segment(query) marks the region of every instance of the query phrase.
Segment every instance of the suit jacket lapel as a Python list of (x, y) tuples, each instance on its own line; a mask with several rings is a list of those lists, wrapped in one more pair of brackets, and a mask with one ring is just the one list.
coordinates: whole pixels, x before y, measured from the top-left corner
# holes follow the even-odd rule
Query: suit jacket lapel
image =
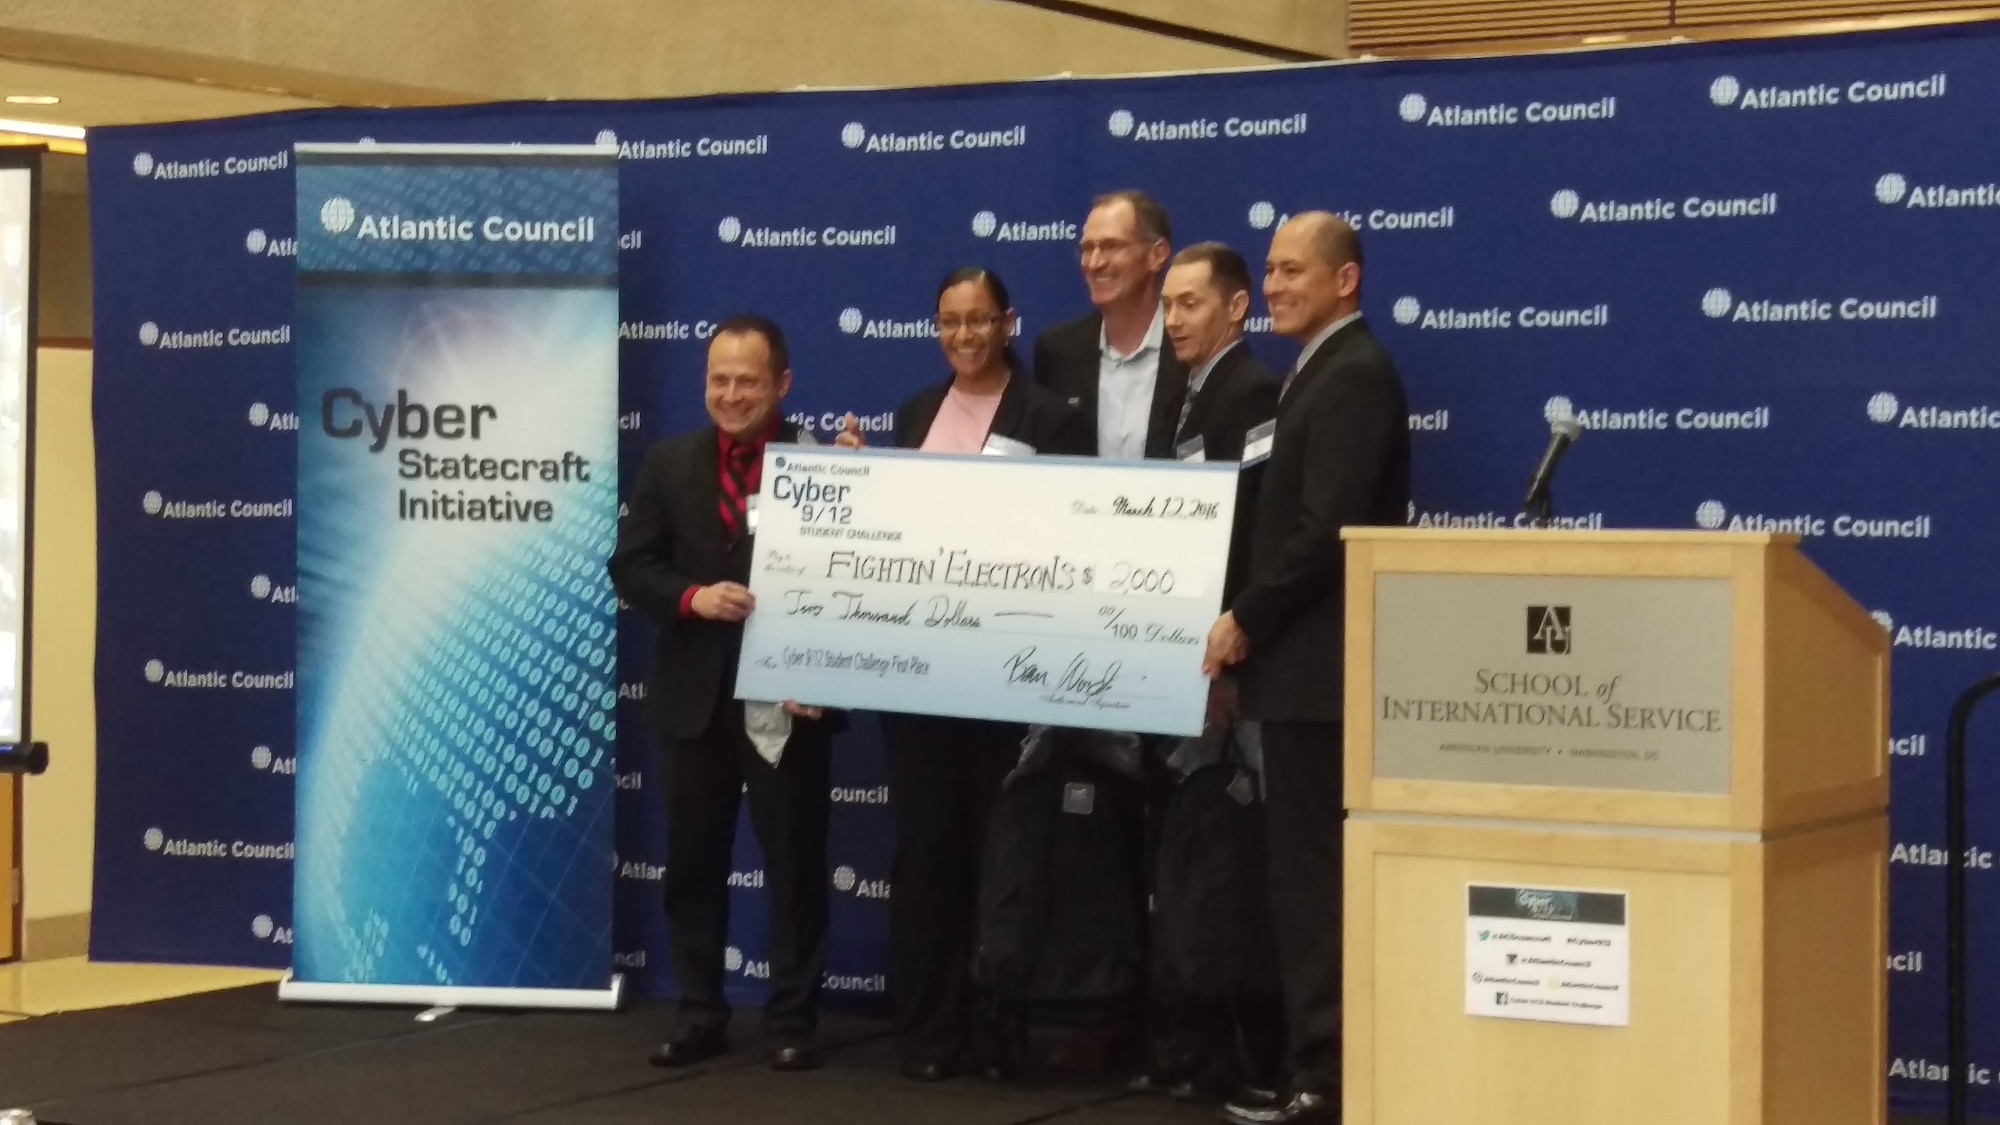
[(1246, 347), (1239, 338), (1217, 361), (1204, 381), (1200, 391), (1194, 392), (1185, 423), (1179, 427), (1175, 437), (1176, 448), (1202, 431), (1220, 393), (1219, 386), (1226, 381), (1226, 374), (1238, 362)]
[(1173, 353), (1170, 342), (1163, 338), (1160, 345), (1144, 454), (1153, 458), (1171, 458), (1175, 451), (1176, 431), (1181, 407), (1188, 390), (1189, 372)]
[(1311, 383), (1332, 367), (1339, 353), (1352, 343), (1366, 334), (1365, 320), (1355, 320), (1329, 337), (1309, 359), (1306, 367), (1300, 370), (1292, 385), (1284, 394), (1280, 404), (1280, 413), (1284, 412), (1287, 406), (1299, 400)]
[(720, 488), (719, 458), (720, 443), (718, 430), (711, 425), (704, 440), (693, 444), (693, 464), (687, 467), (691, 528), (695, 533), (695, 540), (719, 557), (725, 549), (719, 504)]
[(1016, 371), (1011, 374), (1004, 388), (988, 432), (1033, 445), (1032, 436), (1023, 431), (1027, 429), (1028, 384), (1031, 380), (1024, 372)]

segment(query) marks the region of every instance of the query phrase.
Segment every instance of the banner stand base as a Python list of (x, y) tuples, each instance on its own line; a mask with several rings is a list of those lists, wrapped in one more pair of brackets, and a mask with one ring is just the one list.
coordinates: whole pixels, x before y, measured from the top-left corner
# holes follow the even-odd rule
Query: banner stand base
[(518, 1009), (558, 1009), (615, 1011), (623, 1004), (624, 974), (612, 974), (609, 986), (603, 990), (328, 983), (299, 981), (288, 971), (277, 987), (280, 1001), (435, 1007)]

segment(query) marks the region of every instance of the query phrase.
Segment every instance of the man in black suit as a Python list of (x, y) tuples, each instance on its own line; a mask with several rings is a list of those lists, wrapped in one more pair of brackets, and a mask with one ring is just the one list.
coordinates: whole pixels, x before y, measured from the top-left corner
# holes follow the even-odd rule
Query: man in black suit
[(813, 1041), (826, 951), (829, 906), (826, 869), (831, 723), (816, 707), (741, 702), (733, 698), (743, 623), (756, 604), (748, 588), (759, 479), (765, 444), (800, 440), (799, 429), (778, 415), (792, 378), (783, 333), (764, 317), (744, 316), (722, 322), (708, 349), (705, 404), (714, 425), (652, 446), (639, 472), (608, 568), (619, 595), (658, 624), (660, 632), (648, 685), (649, 716), (662, 734), (668, 850), (664, 889), (673, 970), (679, 995), (676, 1030), (652, 1056), (653, 1065), (680, 1068), (726, 1052), (729, 1011), (723, 990), (731, 852), (744, 793), (764, 860), (770, 907), (769, 994), (764, 1016), (776, 1070), (804, 1070), (819, 1065)]
[(1240, 461), (1247, 430), (1274, 417), (1280, 383), (1252, 353), (1243, 339), (1250, 299), (1248, 266), (1240, 254), (1222, 243), (1208, 242), (1189, 247), (1174, 257), (1161, 288), (1166, 332), (1180, 365), (1191, 372), (1174, 439), (1175, 456), (1186, 457), (1192, 439), (1201, 438), (1203, 460)]
[[(1174, 438), (1175, 455), (1181, 460), (1240, 461), (1248, 431), (1274, 418), (1280, 383), (1253, 354), (1243, 338), (1250, 302), (1250, 274), (1243, 256), (1222, 243), (1206, 241), (1176, 253), (1161, 285), (1165, 332), (1179, 362), (1191, 373)], [(1266, 1081), (1276, 1064), (1283, 1026), (1267, 996), (1230, 995), (1213, 980), (1177, 979), (1155, 956), (1153, 1060), (1129, 1088), (1184, 1099), (1215, 1091), (1226, 1095), (1246, 1079)], [(1205, 852), (1212, 864), (1239, 885), (1263, 881), (1262, 859), (1205, 833), (1216, 825), (1189, 813), (1187, 779), (1180, 774), (1205, 764), (1192, 761), (1175, 766), (1173, 796), (1155, 794), (1159, 847), (1166, 856)], [(1188, 948), (1191, 943), (1216, 940), (1212, 934), (1170, 933), (1161, 926), (1193, 924), (1207, 904), (1169, 900), (1177, 886), (1163, 870), (1155, 889), (1155, 939), (1161, 949)], [(1238, 473), (1237, 508), (1221, 602), (1226, 606), (1247, 575), (1247, 540), (1259, 468)], [(1200, 924), (1223, 930), (1241, 922), (1239, 918), (1205, 918)], [(1220, 703), (1211, 710), (1221, 720), (1228, 708)], [(1218, 685), (1218, 698), (1226, 698), (1231, 685)], [(1201, 836), (1184, 835), (1199, 824)]]
[(1266, 789), (1270, 896), (1289, 1036), (1290, 1088), (1270, 1101), (1245, 1097), (1229, 1104), (1224, 1118), (1239, 1125), (1334, 1121), (1339, 1116), (1342, 850), (1342, 720), (1345, 576), (1342, 526), (1404, 524), (1409, 488), (1408, 410), (1396, 367), (1359, 316), (1362, 256), (1358, 234), (1333, 214), (1314, 212), (1294, 217), (1276, 232), (1267, 258), (1264, 288), (1275, 330), (1304, 346), (1281, 391), (1274, 434), (1250, 441), (1245, 458), (1266, 457), (1249, 535), (1249, 580), (1211, 630), (1203, 664), (1211, 677), (1236, 666), (1242, 716), (1261, 725)]
[(1120, 191), (1095, 199), (1083, 227), (1080, 248), (1081, 268), (1095, 312), (1082, 318), (1052, 327), (1039, 335), (1034, 346), (1034, 379), (1082, 411), (1097, 434), (1097, 455), (1130, 460), (1173, 457), (1173, 433), (1186, 386), (1187, 371), (1166, 344), (1159, 287), (1171, 253), (1171, 224), (1165, 209), (1142, 191)]

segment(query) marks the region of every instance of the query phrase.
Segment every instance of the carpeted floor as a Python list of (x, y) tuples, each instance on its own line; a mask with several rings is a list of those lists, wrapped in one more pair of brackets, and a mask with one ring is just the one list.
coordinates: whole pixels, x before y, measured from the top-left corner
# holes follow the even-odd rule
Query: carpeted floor
[(1004, 1087), (968, 1077), (933, 1086), (914, 1083), (897, 1075), (885, 1025), (832, 1016), (821, 1032), (827, 1067), (801, 1075), (769, 1071), (754, 1012), (738, 1014), (732, 1055), (677, 1073), (649, 1068), (644, 1057), (665, 1030), (665, 1009), (646, 1004), (619, 1014), (458, 1012), (430, 1024), (415, 1023), (412, 1010), (280, 1005), (271, 986), (260, 986), (114, 1009), (49, 1016), (0, 1027), (0, 1108), (29, 1107), (45, 1125), (349, 1125), (359, 1122), (435, 1125), (481, 1122), (563, 1125), (797, 1125), (808, 1122), (933, 1125), (1134, 1125), (1145, 1120), (1212, 1121), (1212, 1110), (1123, 1094), (1121, 1086), (1038, 1079)]
[[(417, 1023), (411, 1010), (279, 1004), (273, 986), (257, 986), (126, 1007), (43, 1017), (0, 1027), (0, 1108), (29, 1107), (45, 1125), (342, 1125), (360, 1122), (435, 1125), (487, 1122), (552, 1125), (798, 1125), (817, 1121), (882, 1125), (1098, 1125), (1214, 1121), (1214, 1109), (1126, 1095), (1121, 1086), (1040, 1078), (1003, 1086), (969, 1078), (929, 1086), (898, 1075), (884, 1024), (831, 1016), (821, 1034), (828, 1065), (816, 1072), (780, 1075), (767, 1069), (755, 1013), (738, 1014), (732, 1055), (678, 1073), (649, 1068), (644, 1057), (664, 1031), (665, 1008), (644, 1004), (620, 1014), (458, 1012), (431, 1023)], [(1890, 1125), (1941, 1125), (1938, 1118), (1898, 1117)]]

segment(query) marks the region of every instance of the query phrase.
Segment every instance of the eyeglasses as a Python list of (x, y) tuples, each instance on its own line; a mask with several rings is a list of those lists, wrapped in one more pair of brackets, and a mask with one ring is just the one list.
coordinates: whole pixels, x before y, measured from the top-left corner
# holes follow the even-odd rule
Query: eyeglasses
[(968, 318), (946, 317), (939, 318), (936, 323), (939, 336), (946, 336), (954, 334), (962, 328), (978, 333), (990, 331), (1000, 324), (1004, 318), (1000, 316), (977, 316)]

